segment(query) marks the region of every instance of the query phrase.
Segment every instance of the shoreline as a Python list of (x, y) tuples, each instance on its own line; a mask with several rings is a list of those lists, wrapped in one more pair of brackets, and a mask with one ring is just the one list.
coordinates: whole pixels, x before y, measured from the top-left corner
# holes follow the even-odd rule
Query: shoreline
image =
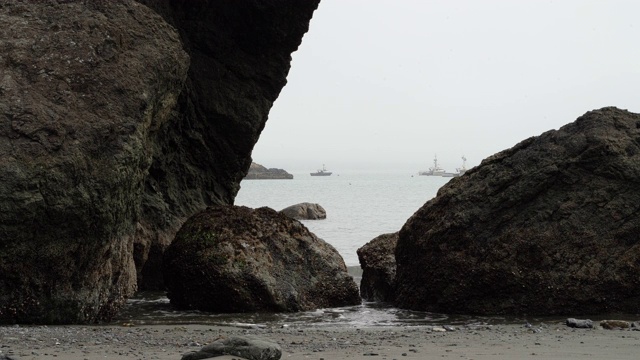
[[(0, 326), (0, 355), (7, 355), (17, 360), (61, 358), (75, 360), (120, 359), (152, 359), (159, 360), (180, 359), (186, 353), (199, 350), (203, 346), (221, 337), (240, 335), (252, 335), (275, 342), (282, 347), (282, 359), (300, 360), (341, 359), (367, 360), (374, 359), (386, 360), (399, 359), (532, 359), (579, 359), (589, 356), (594, 358), (635, 359), (640, 351), (640, 331), (569, 328), (562, 322), (544, 322), (531, 325), (506, 324), (502, 325), (432, 326), (358, 327), (320, 327), (284, 326), (276, 328), (197, 325), (147, 325), (129, 326), (107, 325), (84, 326), (80, 325), (50, 326)], [(222, 359), (233, 357), (218, 357)]]

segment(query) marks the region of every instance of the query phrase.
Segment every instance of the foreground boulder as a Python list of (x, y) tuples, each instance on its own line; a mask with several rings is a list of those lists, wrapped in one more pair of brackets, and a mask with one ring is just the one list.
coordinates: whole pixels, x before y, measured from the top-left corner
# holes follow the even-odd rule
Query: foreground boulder
[(143, 288), (162, 288), (161, 255), (185, 219), (212, 204), (231, 204), (251, 162), (251, 152), (267, 120), (270, 109), (285, 84), (292, 53), (299, 45), (319, 0), (287, 2), (287, 7), (277, 2), (244, 2), (148, 0), (153, 10), (137, 1), (35, 1), (5, 0), (0, 6), (0, 179), (0, 323), (83, 323), (110, 320), (139, 283)]
[(302, 220), (309, 220), (326, 219), (326, 211), (321, 205), (313, 203), (304, 202), (290, 206), (281, 210), (280, 212), (285, 215), (293, 219)]
[(640, 296), (640, 236), (640, 115), (615, 108), (604, 108), (586, 113), (571, 124), (529, 139), (486, 159), (477, 167), (442, 187), (435, 198), (428, 202), (409, 219), (400, 232), (396, 251), (397, 271), (397, 305), (403, 308), (451, 313), (498, 314), (589, 314), (619, 312), (637, 313)]
[(570, 318), (566, 319), (566, 325), (573, 328), (593, 328), (593, 321), (589, 319), (581, 319)]
[(622, 320), (604, 320), (600, 321), (600, 326), (604, 329), (610, 330), (619, 329), (627, 329), (631, 328), (632, 323)]
[(235, 336), (228, 338), (221, 338), (208, 345), (204, 346), (201, 350), (189, 353), (184, 355), (181, 360), (196, 360), (213, 358), (226, 355), (238, 356), (247, 360), (279, 360), (283, 354), (281, 348), (278, 344), (265, 340), (250, 336)]
[(375, 238), (357, 250), (357, 253), (363, 273), (360, 288), (361, 298), (371, 301), (375, 301), (390, 302), (394, 300), (395, 294), (395, 286), (396, 266), (395, 253), (398, 237), (398, 233), (383, 234)]
[(191, 217), (183, 226), (165, 253), (163, 267), (170, 303), (179, 308), (218, 312), (237, 312), (260, 311), (289, 312), (359, 304), (360, 300), (357, 285), (347, 273), (347, 269), (342, 258), (334, 248), (308, 231), (300, 222), (291, 219), (269, 208), (250, 209), (246, 207), (224, 206), (213, 206)]

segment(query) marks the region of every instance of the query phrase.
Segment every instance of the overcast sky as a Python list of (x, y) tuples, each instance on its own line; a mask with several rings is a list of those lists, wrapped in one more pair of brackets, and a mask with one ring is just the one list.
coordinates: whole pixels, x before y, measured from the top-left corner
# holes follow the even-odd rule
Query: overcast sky
[(589, 110), (610, 105), (640, 113), (640, 1), (602, 0), (526, 0), (322, 0), (299, 49), (294, 54), (287, 84), (272, 108), (266, 127), (253, 151), (253, 160), (267, 167), (283, 168), (291, 172), (313, 171), (325, 164), (329, 170), (346, 173), (365, 170), (417, 172), (431, 166), (435, 153), (445, 170), (453, 171), (462, 164), (461, 156), (465, 155), (470, 166), (478, 165), (481, 160), (522, 140), (568, 124)]

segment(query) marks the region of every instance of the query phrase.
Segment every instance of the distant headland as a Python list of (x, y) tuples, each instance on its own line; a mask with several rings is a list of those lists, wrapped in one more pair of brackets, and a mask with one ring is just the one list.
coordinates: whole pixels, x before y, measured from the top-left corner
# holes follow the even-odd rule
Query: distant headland
[(268, 169), (262, 165), (252, 162), (248, 172), (244, 179), (251, 179), (249, 180), (258, 179), (293, 179), (293, 175), (282, 169), (272, 168)]

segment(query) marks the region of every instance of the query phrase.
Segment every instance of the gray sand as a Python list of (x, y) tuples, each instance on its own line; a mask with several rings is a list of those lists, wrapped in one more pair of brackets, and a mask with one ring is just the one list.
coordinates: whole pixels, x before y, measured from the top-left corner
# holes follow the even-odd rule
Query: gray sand
[(9, 355), (19, 360), (32, 359), (65, 359), (78, 360), (89, 359), (180, 359), (182, 354), (196, 350), (220, 337), (235, 335), (249, 334), (268, 339), (279, 344), (283, 350), (282, 359), (377, 359), (381, 360), (404, 359), (575, 359), (588, 357), (594, 359), (637, 359), (640, 354), (640, 332), (626, 330), (578, 329), (569, 328), (562, 323), (543, 323), (528, 327), (520, 325), (504, 325), (456, 327), (447, 331), (439, 327), (424, 326), (414, 327), (332, 328), (248, 328), (200, 325), (84, 326), (0, 326), (0, 355)]

